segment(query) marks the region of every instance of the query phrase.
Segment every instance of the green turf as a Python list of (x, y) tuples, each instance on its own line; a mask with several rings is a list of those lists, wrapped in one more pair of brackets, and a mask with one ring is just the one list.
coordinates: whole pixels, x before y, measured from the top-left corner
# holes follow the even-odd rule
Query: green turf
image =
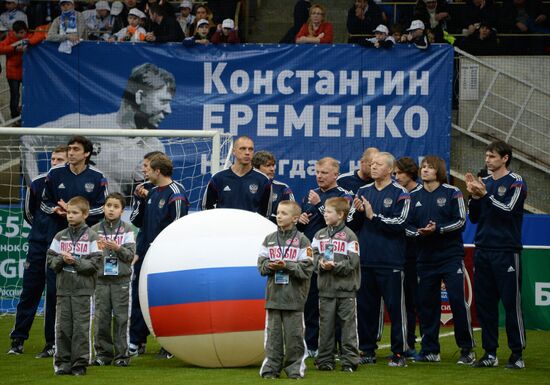
[[(42, 349), (44, 343), (41, 330), (43, 323), (42, 318), (37, 318), (29, 339), (25, 345), (25, 353), (20, 356), (5, 355), (10, 346), (9, 333), (14, 321), (14, 316), (0, 316), (0, 349), (0, 382), (7, 385), (26, 384), (104, 384), (145, 385), (160, 384), (164, 385), (179, 384), (254, 384), (269, 381), (260, 379), (258, 375), (259, 367), (253, 367), (234, 369), (206, 369), (193, 367), (183, 363), (176, 358), (169, 360), (156, 360), (154, 353), (160, 346), (151, 338), (148, 345), (148, 353), (133, 360), (128, 368), (107, 367), (90, 367), (87, 376), (80, 378), (69, 376), (56, 377), (53, 373), (52, 359), (35, 359), (34, 355)], [(441, 339), (442, 351), (442, 363), (412, 363), (406, 368), (391, 368), (387, 366), (385, 356), (390, 353), (388, 348), (378, 350), (378, 363), (367, 367), (363, 366), (356, 373), (328, 372), (319, 372), (314, 368), (312, 360), (307, 361), (308, 369), (305, 379), (300, 382), (335, 385), (346, 384), (381, 384), (385, 385), (400, 384), (488, 384), (493, 385), (516, 384), (550, 384), (550, 332), (538, 331), (527, 331), (528, 349), (524, 353), (527, 369), (518, 371), (505, 370), (504, 365), (509, 355), (503, 330), (501, 330), (501, 349), (499, 353), (500, 368), (477, 369), (455, 365), (458, 354), (453, 337), (445, 337)], [(387, 344), (389, 331), (387, 326), (382, 344)], [(480, 345), (480, 333), (476, 332), (475, 337)], [(283, 378), (277, 381), (288, 383), (293, 381)], [(442, 334), (452, 330), (444, 327)], [(482, 353), (480, 346), (477, 350), (478, 355)]]

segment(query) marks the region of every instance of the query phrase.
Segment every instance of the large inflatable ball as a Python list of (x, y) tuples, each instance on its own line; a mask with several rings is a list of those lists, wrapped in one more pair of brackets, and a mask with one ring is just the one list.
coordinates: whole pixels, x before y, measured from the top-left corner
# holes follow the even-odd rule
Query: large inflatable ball
[(255, 213), (231, 209), (217, 209), (190, 214), (171, 224), (153, 242), (144, 260), (140, 276), (139, 289), (140, 303), (145, 320), (151, 332), (163, 347), (180, 359), (191, 364), (204, 367), (239, 367), (260, 363), (264, 357), (263, 334), (265, 320), (265, 278), (261, 277), (256, 266), (260, 247), (266, 235), (276, 230), (276, 225)]

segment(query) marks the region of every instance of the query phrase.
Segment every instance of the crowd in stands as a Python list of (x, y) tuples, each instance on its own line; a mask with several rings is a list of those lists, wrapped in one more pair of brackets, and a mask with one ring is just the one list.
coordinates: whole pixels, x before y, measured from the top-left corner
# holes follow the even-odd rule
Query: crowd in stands
[[(391, 4), (385, 4), (372, 0), (355, 0), (348, 11), (346, 26), (349, 37), (348, 42), (370, 45), (364, 41), (370, 39), (381, 24), (388, 29), (387, 36), (392, 36), (395, 42), (409, 42), (409, 38), (402, 38), (403, 31), (409, 27), (413, 21), (421, 21), (424, 27), (426, 37), (429, 43), (448, 43), (453, 44), (475, 55), (516, 54), (542, 53), (549, 47), (548, 38), (539, 36), (526, 39), (520, 35), (550, 33), (550, 26), (547, 9), (541, 0), (506, 0), (496, 3), (492, 0), (467, 0), (463, 1), (427, 0), (410, 1), (410, 5), (401, 3), (395, 7)], [(313, 39), (330, 27), (332, 33), (332, 26), (327, 18), (327, 10), (320, 4), (323, 14), (320, 26), (312, 28), (314, 18), (312, 1), (306, 0), (297, 0), (294, 10), (294, 24), (282, 39), (280, 43), (304, 42), (304, 32), (315, 43), (333, 43), (324, 36), (320, 41)], [(517, 34), (502, 39), (496, 33)]]

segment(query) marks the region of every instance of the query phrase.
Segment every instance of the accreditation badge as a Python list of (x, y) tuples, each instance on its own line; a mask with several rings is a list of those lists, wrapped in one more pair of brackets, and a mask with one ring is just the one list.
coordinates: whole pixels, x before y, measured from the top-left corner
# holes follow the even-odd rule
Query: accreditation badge
[(334, 259), (334, 245), (330, 243), (325, 246), (325, 248), (323, 258), (326, 261), (333, 261)]
[(117, 276), (118, 274), (118, 258), (108, 256), (110, 257), (104, 257), (104, 275), (107, 276)]
[(284, 271), (278, 270), (275, 273), (275, 284), (284, 285), (290, 284), (289, 283), (289, 274), (282, 272)]

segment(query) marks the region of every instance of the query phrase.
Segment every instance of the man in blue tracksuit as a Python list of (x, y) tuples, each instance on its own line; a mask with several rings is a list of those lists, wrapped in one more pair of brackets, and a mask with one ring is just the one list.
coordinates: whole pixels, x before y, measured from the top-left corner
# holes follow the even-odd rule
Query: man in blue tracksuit
[(340, 175), (337, 180), (337, 184), (352, 194), (356, 194), (359, 188), (365, 185), (372, 183), (373, 179), (371, 178), (370, 169), (373, 157), (380, 151), (374, 147), (369, 147), (364, 152), (359, 162), (360, 166), (358, 170), (348, 172)]
[[(55, 329), (54, 331), (56, 298), (55, 283), (56, 279), (55, 274), (52, 270), (46, 267), (46, 253), (49, 247), (47, 241), (48, 217), (40, 208), (47, 173), (35, 177), (27, 189), (25, 200), (25, 220), (32, 226), (28, 236), (28, 250), (23, 277), (22, 289), (17, 307), (15, 323), (10, 335), (13, 342), (8, 354), (21, 354), (23, 350), (23, 343), (28, 337), (43, 291), (46, 286), (46, 299), (44, 305), (44, 332), (46, 344), (43, 350), (35, 358), (48, 358), (53, 356), (55, 340)], [(67, 163), (67, 146), (56, 146), (51, 155), (51, 167)]]
[(254, 152), (254, 143), (252, 139), (246, 136), (241, 136), (235, 140), (233, 150), (235, 162), (230, 168), (220, 171), (213, 175), (203, 196), (202, 209), (205, 210), (216, 208), (229, 208), (240, 209), (258, 213), (268, 218), (271, 216), (271, 183), (268, 177), (261, 172), (253, 168), (252, 163), (252, 159)]
[[(144, 175), (154, 186), (146, 195), (142, 216), (133, 216), (133, 224), (141, 228), (136, 245), (136, 253), (139, 259), (134, 266), (134, 274), (132, 288), (138, 288), (140, 271), (144, 259), (151, 244), (160, 233), (171, 223), (187, 214), (189, 205), (185, 187), (172, 179), (173, 165), (171, 160), (164, 154), (157, 154), (144, 161)], [(136, 355), (144, 351), (147, 337), (149, 333), (138, 303), (132, 306), (132, 311), (130, 325), (130, 338), (129, 351), (130, 355)], [(172, 358), (171, 354), (162, 349), (159, 353), (159, 358)]]
[[(309, 191), (308, 195), (302, 199), (302, 213), (298, 221), (298, 229), (303, 232), (306, 237), (312, 241), (316, 233), (320, 230), (326, 227), (324, 216), (325, 209), (324, 204), (327, 199), (335, 197), (343, 197), (349, 200), (351, 204), (352, 197), (347, 191), (337, 185), (336, 181), (339, 173), (339, 162), (335, 159), (330, 157), (326, 157), (318, 160), (315, 167), (316, 179), (318, 187)], [(306, 329), (305, 335), (309, 356), (316, 356), (318, 348), (319, 330), (319, 301), (317, 283), (317, 275), (315, 271), (311, 278), (311, 283), (308, 298), (305, 305), (304, 313)]]
[(356, 211), (352, 227), (358, 229), (361, 254), (362, 281), (358, 296), (358, 323), (367, 325), (364, 330), (359, 329), (359, 346), (363, 354), (362, 363), (371, 364), (376, 362), (375, 352), (377, 345), (380, 303), (382, 298), (387, 306), (391, 321), (391, 350), (393, 354), (388, 365), (396, 367), (407, 366), (404, 352), (408, 350), (403, 291), (404, 267), (406, 242), (405, 228), (410, 206), (410, 196), (407, 190), (391, 179), (396, 158), (386, 152), (381, 152), (372, 159), (371, 175), (375, 182), (359, 189), (354, 200)]
[(466, 220), (466, 209), (462, 193), (458, 188), (447, 184), (445, 161), (437, 156), (427, 156), (422, 161), (420, 170), (423, 187), (411, 194), (414, 210), (409, 222), (413, 227), (412, 231), (417, 238), (418, 253), (417, 262), (419, 311), (422, 334), (422, 350), (413, 358), (418, 362), (440, 362), (439, 334), (441, 311), (441, 281), (445, 284), (452, 310), (456, 343), (462, 352), (456, 364), (471, 365), (475, 362), (474, 343), (469, 306), (465, 301), (464, 285), (466, 270), (464, 264), (464, 250), (462, 235)]
[(469, 203), (471, 223), (477, 223), (474, 260), (475, 271), (474, 278), (474, 290), (477, 312), (482, 330), (482, 346), (486, 354), (476, 363), (476, 367), (494, 367), (499, 365), (496, 353), (498, 346), (498, 301), (502, 301), (506, 316), (506, 331), (508, 339), (508, 345), (512, 353), (506, 365), (508, 369), (522, 369), (526, 367), (521, 354), (526, 345), (520, 294), (521, 282), (521, 264), (520, 257), (522, 246), (521, 234), (523, 217), (523, 208), (527, 192), (527, 185), (520, 175), (509, 171), (509, 166), (512, 159), (512, 149), (506, 142), (494, 141), (487, 146), (485, 156), (485, 163), (491, 175), (481, 180), (476, 180), (471, 173), (466, 175), (467, 188), (471, 196)]

